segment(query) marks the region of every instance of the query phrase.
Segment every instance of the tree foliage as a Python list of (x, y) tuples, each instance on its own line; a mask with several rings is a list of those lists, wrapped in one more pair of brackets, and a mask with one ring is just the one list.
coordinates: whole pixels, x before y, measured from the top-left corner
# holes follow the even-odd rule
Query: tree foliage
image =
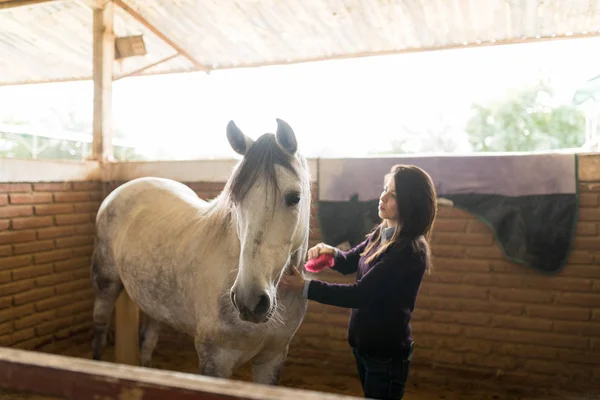
[(465, 128), (470, 143), (474, 152), (488, 152), (492, 151), (513, 152), (547, 150), (579, 147), (583, 145), (585, 134), (585, 113), (571, 104), (553, 104), (554, 92), (548, 83), (543, 81), (532, 86), (510, 93), (507, 97), (488, 105), (474, 104), (472, 108), (473, 113)]

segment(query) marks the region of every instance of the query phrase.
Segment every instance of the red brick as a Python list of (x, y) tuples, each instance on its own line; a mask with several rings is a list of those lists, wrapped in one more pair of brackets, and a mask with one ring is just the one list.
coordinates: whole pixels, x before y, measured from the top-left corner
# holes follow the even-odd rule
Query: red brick
[(72, 189), (75, 191), (98, 191), (102, 190), (102, 182), (98, 181), (85, 181), (81, 182), (72, 182)]
[(463, 275), (462, 282), (465, 284), (475, 285), (478, 286), (486, 286), (491, 285), (492, 279), (492, 275), (483, 273), (480, 274), (476, 273), (472, 273), (474, 274), (469, 274)]
[(91, 255), (93, 251), (93, 245), (88, 245), (86, 246), (82, 246), (74, 247), (72, 248), (73, 256), (76, 257), (80, 257), (91, 256)]
[(589, 265), (589, 263), (585, 263), (586, 265), (569, 265), (563, 270), (561, 272), (559, 276), (575, 277), (590, 278), (600, 279), (600, 265)]
[(492, 327), (497, 327), (504, 328), (525, 330), (544, 331), (550, 331), (552, 328), (552, 321), (547, 319), (533, 318), (526, 317), (522, 316), (494, 316), (492, 323)]
[(54, 288), (37, 288), (22, 292), (14, 295), (14, 304), (19, 305), (36, 302), (35, 301), (51, 297), (54, 295)]
[(19, 232), (12, 231), (4, 232), (0, 232), (0, 245), (5, 244), (21, 243), (33, 241), (36, 239), (36, 232), (32, 230), (33, 231), (17, 231)]
[(596, 193), (580, 193), (579, 198), (579, 206), (582, 207), (594, 207), (598, 206), (598, 194)]
[(561, 293), (557, 298), (557, 303), (565, 305), (573, 305), (587, 307), (597, 307), (600, 303), (600, 294), (594, 293), (588, 293), (590, 294), (582, 293)]
[(0, 296), (4, 296), (11, 295), (24, 292), (34, 287), (36, 283), (32, 280), (23, 280), (25, 281), (20, 281), (2, 285), (0, 287)]
[(468, 222), (468, 226), (467, 231), (471, 233), (490, 233), (492, 232), (489, 226), (486, 225), (486, 224), (479, 220), (471, 220), (469, 221)]
[(440, 257), (461, 258), (464, 257), (465, 251), (464, 247), (450, 246), (446, 246), (437, 244), (432, 246), (432, 253), (436, 258), (434, 261), (434, 265), (436, 265), (438, 261), (441, 261), (441, 259), (437, 259)]
[(11, 204), (30, 204), (51, 203), (52, 201), (52, 193), (38, 193), (32, 192), (34, 193), (14, 193), (9, 196)]
[(11, 271), (0, 271), (0, 284), (4, 284), (12, 281), (11, 276)]
[(71, 203), (89, 201), (89, 192), (59, 192), (54, 194), (54, 198), (55, 202), (60, 203)]
[(57, 248), (62, 248), (75, 247), (82, 246), (93, 245), (94, 241), (94, 237), (90, 235), (82, 235), (78, 236), (63, 238), (56, 239), (56, 244)]
[(428, 296), (419, 296), (416, 303), (418, 308), (438, 310), (461, 310), (461, 303), (459, 299), (439, 298)]
[(472, 257), (476, 259), (494, 259), (503, 260), (504, 256), (501, 250), (496, 246), (487, 246), (483, 247), (471, 247), (466, 249), (466, 253), (467, 257)]
[(558, 333), (562, 333), (580, 336), (600, 337), (600, 323), (596, 323), (591, 321), (582, 322), (566, 321), (555, 321), (553, 326), (553, 330)]
[(483, 326), (488, 325), (491, 320), (491, 316), (484, 313), (474, 313), (461, 311), (461, 312), (440, 311), (433, 312), (432, 320), (447, 323), (452, 323), (464, 325), (468, 325)]
[(31, 184), (27, 183), (0, 183), (0, 192), (9, 193), (26, 192), (30, 192), (31, 190)]
[(58, 295), (54, 296), (41, 300), (37, 301), (35, 304), (35, 308), (38, 312), (50, 309), (54, 309), (62, 306), (66, 306), (70, 304), (76, 303), (78, 298), (77, 294), (71, 293), (64, 295)]
[(571, 269), (575, 265), (579, 264), (583, 264), (587, 266), (587, 264), (591, 264), (593, 262), (594, 256), (588, 252), (583, 250), (571, 250), (568, 257), (568, 261), (569, 267), (562, 271), (562, 273), (567, 272), (567, 273), (570, 271), (565, 271)]
[(8, 257), (12, 255), (12, 246), (8, 245), (2, 245), (4, 246), (0, 246), (0, 257)]
[(529, 303), (549, 303), (553, 302), (555, 296), (552, 292), (527, 289), (513, 289), (495, 288), (491, 288), (490, 296), (493, 298), (500, 301), (505, 301)]
[(89, 202), (87, 203), (78, 203), (74, 204), (74, 209), (76, 213), (92, 212), (95, 213), (99, 210), (100, 202)]
[(57, 225), (69, 225), (84, 224), (89, 223), (92, 214), (88, 213), (84, 213), (80, 214), (57, 215), (55, 218)]
[(69, 282), (65, 282), (60, 284), (55, 287), (56, 293), (59, 294), (71, 293), (83, 290), (91, 290), (91, 283), (89, 278), (85, 278), (87, 279), (83, 279)]
[(446, 271), (471, 272), (490, 272), (490, 262), (486, 260), (472, 260), (468, 259), (450, 260), (440, 258), (433, 261), (434, 268), (433, 275), (437, 272)]
[(591, 319), (594, 321), (600, 321), (600, 307), (597, 309), (592, 311), (592, 315)]
[(46, 227), (54, 225), (53, 217), (48, 216), (46, 217), (38, 217), (20, 218), (16, 218), (12, 220), (12, 228), (15, 230), (19, 230), (35, 228)]
[(434, 224), (433, 232), (465, 232), (467, 225), (468, 221), (464, 220), (444, 219), (437, 219)]
[(55, 272), (58, 273), (80, 268), (89, 268), (90, 264), (90, 256), (86, 257), (81, 257), (58, 262), (55, 263)]
[(429, 282), (444, 283), (452, 283), (456, 284), (461, 282), (462, 278), (461, 274), (449, 272), (441, 272), (437, 271), (437, 272), (430, 275), (425, 275), (425, 280)]
[(46, 240), (44, 241), (37, 241), (13, 245), (15, 255), (32, 253), (50, 250), (54, 248), (54, 242), (51, 240)]
[(539, 345), (559, 348), (576, 349), (587, 349), (588, 338), (537, 331), (514, 330), (498, 328), (478, 327), (465, 327), (464, 331), (466, 338), (480, 338), (494, 341), (502, 343), (517, 343)]
[(89, 193), (89, 199), (91, 200), (102, 201), (104, 198), (104, 196), (102, 192), (98, 191), (92, 191), (90, 192)]
[(16, 330), (20, 330), (34, 326), (43, 322), (53, 320), (56, 316), (56, 310), (50, 310), (45, 312), (37, 313), (18, 319), (14, 321), (14, 325)]
[(429, 321), (412, 321), (411, 324), (414, 331), (418, 335), (424, 333), (436, 334), (441, 335), (457, 335), (461, 333), (463, 328), (461, 326), (454, 324), (446, 324), (437, 322)]
[(8, 204), (8, 195), (6, 194), (0, 194), (0, 206), (4, 206)]
[(479, 367), (496, 368), (505, 370), (508, 369), (512, 369), (516, 367), (519, 361), (513, 357), (505, 357), (494, 354), (483, 356), (478, 354), (464, 354), (464, 363), (468, 365), (474, 365)]
[(23, 342), (34, 337), (35, 337), (35, 330), (32, 328), (28, 328), (28, 329), (17, 331), (12, 335), (12, 338), (14, 345), (15, 343), (14, 347), (18, 347), (16, 344)]
[(33, 305), (28, 304), (21, 306), (8, 308), (0, 311), (0, 322), (5, 322), (28, 316), (35, 313), (35, 309)]
[(0, 231), (4, 231), (9, 229), (10, 225), (10, 220), (6, 219), (7, 220), (0, 220)]
[(74, 230), (72, 226), (62, 226), (64, 227), (59, 227), (43, 228), (38, 230), (37, 232), (38, 239), (48, 239), (61, 237), (70, 236), (74, 235)]
[(0, 207), (0, 218), (11, 218), (29, 216), (33, 215), (33, 207), (29, 205), (10, 205), (8, 206)]
[(494, 298), (486, 302), (483, 302), (477, 299), (463, 299), (461, 302), (461, 307), (463, 311), (484, 312), (491, 314), (510, 315), (522, 315), (525, 307), (524, 305), (517, 303), (510, 303), (494, 301)]
[(28, 265), (32, 262), (32, 256), (28, 255), (20, 255), (22, 256), (17, 256), (4, 258), (0, 259), (0, 270), (7, 270)]
[[(557, 349), (534, 345), (514, 344), (500, 344), (496, 350), (497, 353), (504, 356), (514, 357), (515, 359), (524, 357), (528, 358), (549, 360), (557, 358), (559, 350)], [(568, 351), (574, 351), (573, 349)]]
[[(74, 227), (76, 233), (79, 234), (91, 234), (95, 232), (95, 225), (93, 224), (87, 224), (85, 225), (78, 225)], [(95, 221), (95, 217), (94, 215), (94, 219)]]
[(494, 242), (493, 236), (491, 234), (477, 233), (448, 233), (440, 232), (433, 234), (432, 241), (433, 244), (451, 245), (472, 245), (477, 246), (488, 245), (492, 245)]
[(47, 252), (37, 253), (34, 256), (34, 260), (35, 264), (40, 264), (69, 259), (72, 255), (72, 251), (69, 249), (63, 249), (59, 250), (55, 250)]
[(422, 293), (429, 295), (443, 297), (466, 298), (483, 299), (487, 299), (489, 290), (486, 288), (472, 287), (461, 285), (439, 284), (429, 284), (426, 286), (422, 287)]
[(23, 279), (33, 278), (45, 275), (52, 274), (53, 272), (53, 264), (45, 264), (43, 265), (30, 266), (12, 270), (12, 280), (17, 281)]
[(51, 183), (37, 183), (33, 185), (34, 191), (51, 191), (49, 192), (58, 191), (70, 191), (71, 189), (71, 183), (67, 182), (53, 182)]
[(37, 215), (52, 215), (65, 214), (69, 214), (73, 212), (74, 208), (73, 204), (51, 204), (49, 205), (40, 205), (34, 206), (36, 216)]
[(590, 316), (590, 310), (577, 307), (564, 307), (556, 305), (543, 306), (541, 305), (526, 305), (526, 314), (531, 317), (552, 319), (557, 320), (566, 320), (587, 321)]
[(58, 330), (70, 327), (73, 322), (73, 316), (67, 316), (47, 322), (43, 323), (35, 327), (36, 335), (40, 336), (50, 334), (55, 332)]
[(576, 250), (589, 250), (593, 251), (600, 248), (600, 237), (586, 237), (576, 236), (573, 241), (572, 248)]
[(579, 211), (579, 220), (586, 221), (600, 221), (600, 209), (596, 208), (580, 208)]
[(579, 222), (576, 226), (576, 237), (583, 236), (596, 236), (598, 232), (597, 227), (595, 223)]

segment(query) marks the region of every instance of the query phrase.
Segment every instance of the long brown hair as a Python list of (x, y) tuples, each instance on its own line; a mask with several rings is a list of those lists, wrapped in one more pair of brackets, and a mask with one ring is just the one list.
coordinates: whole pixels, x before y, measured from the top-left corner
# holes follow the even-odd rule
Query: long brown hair
[(431, 270), (428, 241), (430, 237), (432, 228), (437, 212), (437, 196), (434, 184), (429, 174), (418, 166), (398, 164), (393, 166), (384, 179), (394, 178), (396, 190), (396, 200), (399, 228), (395, 230), (390, 241), (380, 247), (382, 231), (388, 227), (384, 220), (370, 233), (372, 240), (360, 256), (366, 256), (374, 247), (379, 246), (377, 250), (367, 258), (366, 262), (369, 263), (382, 254), (392, 245), (417, 245), (417, 242), (422, 236), (425, 240), (428, 261), (427, 270), (428, 274)]

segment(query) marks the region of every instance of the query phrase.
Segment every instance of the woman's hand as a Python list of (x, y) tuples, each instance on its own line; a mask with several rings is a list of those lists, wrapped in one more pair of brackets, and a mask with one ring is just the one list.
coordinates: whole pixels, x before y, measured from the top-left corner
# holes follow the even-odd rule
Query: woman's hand
[(308, 253), (307, 255), (308, 259), (312, 259), (316, 258), (321, 254), (327, 253), (330, 254), (335, 254), (335, 248), (332, 246), (328, 245), (324, 243), (319, 243), (307, 251), (309, 252)]
[(305, 280), (293, 264), (290, 269), (292, 273), (291, 275), (284, 274), (282, 277), (278, 286), (284, 290), (289, 292), (302, 293), (305, 284)]

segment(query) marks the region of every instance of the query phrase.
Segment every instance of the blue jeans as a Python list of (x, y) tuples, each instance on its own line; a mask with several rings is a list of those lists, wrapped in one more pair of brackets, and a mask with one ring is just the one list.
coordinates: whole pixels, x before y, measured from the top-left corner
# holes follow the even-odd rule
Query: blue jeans
[(405, 385), (408, 377), (412, 355), (412, 345), (407, 357), (376, 357), (365, 353), (355, 348), (352, 349), (357, 365), (358, 372), (362, 386), (365, 398), (376, 399), (386, 399), (395, 400), (402, 399), (404, 395)]

